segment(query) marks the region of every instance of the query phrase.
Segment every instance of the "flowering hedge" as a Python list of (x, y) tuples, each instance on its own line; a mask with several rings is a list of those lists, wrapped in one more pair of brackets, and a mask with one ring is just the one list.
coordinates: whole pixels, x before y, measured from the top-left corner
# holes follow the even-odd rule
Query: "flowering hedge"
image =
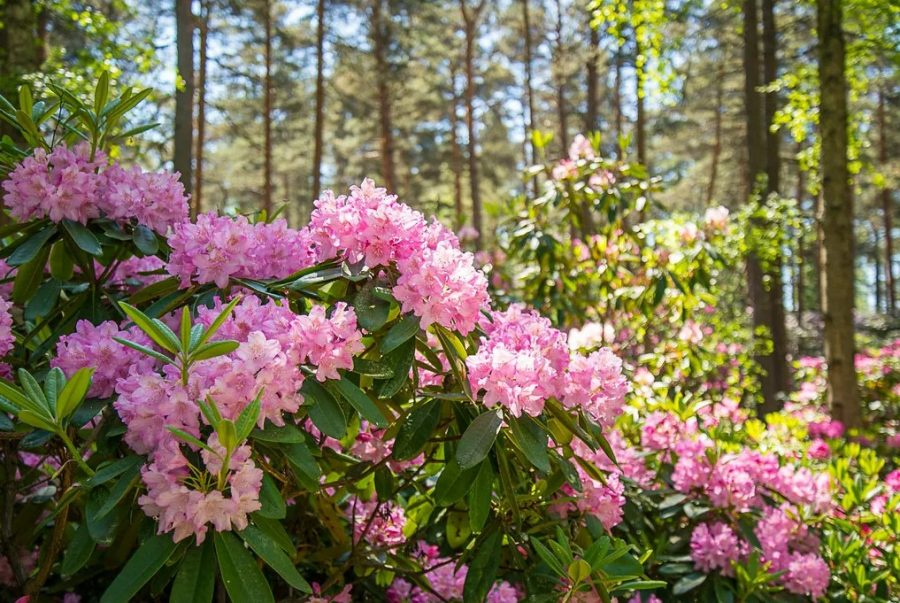
[(124, 129), (124, 115), (145, 95), (128, 90), (114, 98), (104, 76), (90, 104), (52, 86), (50, 97), (37, 103), (24, 88), (17, 107), (0, 107), (33, 151), (3, 143), (4, 203), (12, 220), (3, 230), (4, 288), (0, 308), (0, 345), (4, 360), (0, 392), (3, 484), (1, 598), (132, 600), (211, 601), (216, 590), (241, 603), (302, 595), (314, 601), (386, 598), (392, 601), (605, 599), (663, 585), (644, 577), (642, 550), (611, 535), (610, 529), (622, 520), (624, 477), (606, 437), (621, 412), (627, 387), (620, 359), (606, 348), (585, 355), (569, 349), (566, 335), (522, 305), (493, 310), (486, 277), (454, 234), (366, 180), (344, 195), (322, 194), (305, 229), (291, 229), (284, 220), (207, 214), (188, 221), (188, 200), (175, 175), (142, 171), (110, 160), (109, 146), (146, 128)]

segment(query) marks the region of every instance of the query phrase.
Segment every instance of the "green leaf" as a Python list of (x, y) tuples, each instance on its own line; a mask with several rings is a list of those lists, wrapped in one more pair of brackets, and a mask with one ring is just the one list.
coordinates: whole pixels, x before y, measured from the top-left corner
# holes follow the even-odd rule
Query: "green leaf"
[(311, 594), (312, 590), (307, 581), (301, 576), (292, 562), (282, 549), (277, 546), (263, 531), (252, 525), (238, 533), (258, 556), (287, 582), (292, 587), (304, 593)]
[(239, 442), (245, 440), (249, 435), (256, 425), (260, 412), (260, 399), (262, 392), (261, 390), (254, 400), (243, 409), (238, 417), (236, 424), (237, 439)]
[(249, 436), (257, 440), (274, 443), (301, 443), (306, 441), (302, 431), (295, 426), (287, 423), (283, 426), (278, 426), (271, 424), (267, 424), (264, 429), (254, 429)]
[(95, 517), (99, 519), (103, 518), (113, 510), (131, 489), (133, 484), (137, 481), (140, 474), (141, 466), (132, 466), (123, 473), (115, 484), (110, 490), (104, 503), (96, 513)]
[(432, 436), (435, 429), (440, 420), (441, 412), (441, 403), (436, 400), (431, 400), (422, 405), (412, 409), (405, 417), (396, 435), (392, 452), (392, 456), (397, 460), (408, 460), (414, 458), (422, 449)]
[(52, 277), (42, 283), (25, 306), (24, 318), (29, 321), (34, 321), (40, 317), (46, 317), (51, 313), (56, 305), (60, 295), (61, 289), (61, 283)]
[(469, 565), (464, 585), (463, 600), (468, 601), (484, 601), (493, 585), (500, 562), (501, 554), (501, 544), (502, 538), (499, 530), (494, 529), (475, 545), (475, 553)]
[(480, 415), (471, 422), (462, 436), (458, 444), (455, 457), (461, 469), (469, 469), (484, 460), (492, 447), (503, 421), (502, 413), (498, 410), (491, 410)]
[(85, 226), (77, 222), (66, 219), (62, 221), (63, 227), (78, 247), (82, 250), (91, 255), (96, 256), (102, 255), (102, 248), (100, 243), (96, 236)]
[(24, 392), (18, 388), (0, 379), (0, 395), (19, 408), (29, 408), (30, 404), (28, 399)]
[(221, 340), (200, 345), (190, 356), (190, 361), (199, 361), (229, 354), (235, 351), (239, 346), (239, 342), (228, 340)]
[(288, 461), (297, 472), (298, 477), (302, 479), (304, 487), (312, 491), (318, 489), (318, 481), (321, 474), (321, 469), (310, 452), (306, 444), (300, 443), (284, 446), (284, 450)]
[(492, 499), (494, 475), (492, 467), (488, 461), (481, 464), (473, 486), (468, 495), (469, 512), (468, 517), (471, 528), (475, 532), (479, 532), (483, 530), (491, 511), (491, 503)]
[(35, 258), (45, 245), (57, 232), (57, 226), (49, 226), (32, 235), (15, 249), (7, 260), (7, 264), (11, 266), (20, 266), (30, 261)]
[(118, 337), (113, 338), (116, 342), (141, 352), (165, 364), (172, 364), (174, 363), (173, 359), (161, 353), (140, 344)]
[(58, 420), (62, 421), (71, 416), (83, 401), (90, 387), (93, 373), (95, 369), (91, 367), (89, 368), (81, 368), (71, 377), (60, 392), (56, 401), (56, 415)]
[(380, 347), (383, 354), (387, 354), (415, 336), (420, 330), (420, 319), (412, 313), (404, 316), (391, 327), (381, 342)]
[(18, 268), (14, 281), (12, 295), (12, 300), (19, 305), (23, 305), (34, 295), (44, 278), (44, 269), (48, 260), (50, 251), (49, 247), (43, 247), (33, 259)]
[(76, 530), (65, 551), (61, 568), (62, 576), (66, 578), (72, 576), (88, 562), (95, 548), (95, 543), (91, 537), (86, 524), (82, 522)]
[(371, 376), (378, 379), (386, 379), (394, 376), (394, 372), (390, 366), (382, 362), (361, 358), (354, 358), (353, 372), (363, 375)]
[(172, 353), (178, 353), (178, 343), (177, 339), (171, 331), (167, 333), (159, 327), (159, 323), (155, 321), (136, 308), (124, 302), (120, 302), (119, 304), (123, 312), (146, 334), (158, 345), (162, 348)]
[(394, 396), (408, 381), (415, 357), (415, 339), (409, 339), (398, 347), (385, 355), (384, 360), (391, 368), (394, 374), (391, 378), (377, 383), (377, 395), (379, 399), (385, 399)]
[(92, 488), (107, 482), (123, 473), (132, 467), (140, 467), (145, 460), (141, 457), (132, 455), (118, 460), (114, 462), (103, 465), (97, 469), (96, 473), (84, 482), (85, 487)]
[(218, 330), (221, 327), (231, 314), (234, 308), (241, 300), (243, 296), (237, 295), (222, 309), (222, 311), (211, 324), (209, 328), (205, 331), (196, 344), (200, 346), (207, 342)]
[(375, 296), (373, 292), (375, 286), (374, 282), (369, 282), (358, 291), (353, 300), (352, 304), (355, 310), (359, 326), (364, 329), (370, 332), (378, 331), (386, 322), (388, 318), (391, 304)]
[(460, 500), (466, 495), (473, 485), (478, 472), (478, 467), (462, 470), (456, 461), (450, 461), (445, 466), (435, 485), (433, 492), (433, 496), (436, 504), (444, 507), (449, 506)]
[(128, 601), (157, 573), (173, 554), (177, 546), (170, 534), (162, 534), (153, 536), (144, 541), (106, 590), (101, 598), (101, 603), (124, 603)]
[(179, 336), (182, 350), (189, 350), (191, 345), (191, 328), (192, 330), (190, 309), (186, 304), (182, 309), (182, 311), (179, 323)]
[(384, 428), (390, 424), (381, 411), (372, 401), (367, 394), (345, 377), (342, 377), (339, 381), (333, 382), (333, 385), (345, 400), (359, 412), (362, 417), (377, 427)]
[(64, 374), (60, 368), (55, 367), (48, 372), (44, 380), (43, 390), (50, 406), (55, 407), (57, 401), (61, 390), (66, 384), (66, 379)]
[(615, 587), (611, 592), (622, 592), (634, 590), (640, 591), (641, 590), (652, 590), (660, 588), (664, 588), (667, 586), (667, 582), (658, 580), (635, 580), (623, 583)]
[(27, 370), (20, 368), (17, 372), (21, 386), (28, 397), (42, 408), (47, 410), (50, 417), (55, 409), (51, 408), (47, 398), (36, 379)]
[(105, 70), (100, 75), (95, 89), (94, 98), (94, 112), (99, 115), (101, 111), (104, 107), (108, 98), (110, 86), (109, 85), (109, 72)]
[(286, 515), (286, 507), (282, 496), (277, 486), (273, 480), (268, 474), (264, 474), (259, 497), (261, 508), (258, 512), (263, 517), (274, 519), (283, 519)]
[(672, 591), (674, 595), (679, 596), (684, 594), (692, 590), (702, 584), (706, 580), (707, 576), (706, 574), (699, 572), (694, 572), (678, 580), (674, 585)]
[(524, 415), (513, 419), (510, 423), (513, 441), (531, 463), (544, 474), (550, 473), (550, 461), (547, 453), (548, 437), (545, 431), (533, 418)]
[(347, 433), (347, 420), (343, 409), (331, 393), (319, 384), (315, 379), (310, 377), (304, 380), (301, 390), (305, 400), (305, 404), (308, 408), (308, 414), (314, 425), (323, 433), (336, 439), (342, 439)]
[(156, 254), (159, 249), (159, 244), (155, 233), (149, 228), (143, 224), (139, 224), (134, 228), (133, 241), (138, 250), (146, 256), (151, 256)]
[(65, 241), (61, 240), (53, 244), (49, 258), (50, 272), (53, 277), (61, 282), (65, 282), (71, 279), (74, 274), (74, 261), (66, 246)]
[(170, 596), (169, 603), (208, 603), (212, 601), (214, 593), (217, 570), (215, 547), (212, 539), (207, 538), (201, 546), (190, 548), (181, 563), (175, 578)]
[(281, 523), (274, 519), (265, 518), (257, 512), (252, 516), (254, 524), (261, 530), (286, 553), (290, 557), (295, 556), (296, 550), (289, 536)]
[(220, 571), (227, 593), (233, 602), (274, 603), (274, 597), (265, 578), (251, 554), (246, 549), (240, 540), (230, 532), (216, 532), (213, 536)]
[(206, 444), (194, 436), (182, 429), (167, 425), (166, 428), (169, 431), (179, 439), (188, 444), (215, 454), (215, 451)]

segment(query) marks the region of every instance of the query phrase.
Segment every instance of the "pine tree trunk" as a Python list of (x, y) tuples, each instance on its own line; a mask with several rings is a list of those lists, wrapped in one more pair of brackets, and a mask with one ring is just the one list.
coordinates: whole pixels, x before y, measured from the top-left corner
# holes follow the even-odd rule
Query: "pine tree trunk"
[(878, 226), (873, 220), (870, 224), (872, 228), (872, 241), (871, 258), (874, 268), (874, 289), (875, 298), (874, 309), (875, 313), (882, 312), (882, 307), (883, 290), (882, 286), (883, 282), (882, 277), (882, 259), (880, 253), (880, 235)]
[[(788, 362), (788, 346), (782, 275), (782, 261), (780, 251), (766, 277), (769, 283), (766, 292), (771, 310), (771, 323), (770, 327), (773, 351), (773, 380), (777, 392), (787, 392), (790, 387), (790, 374)], [(774, 91), (765, 94), (763, 98), (764, 106), (763, 130), (765, 138), (765, 149), (767, 193), (780, 193), (780, 134), (769, 127), (774, 123), (778, 102), (778, 94)], [(774, 83), (777, 78), (777, 32), (774, 9), (775, 0), (762, 0), (763, 42), (763, 74), (765, 86)], [(776, 404), (764, 411), (778, 411), (783, 406), (780, 400), (776, 400)]]
[(598, 30), (590, 25), (590, 19), (588, 19), (588, 26), (590, 29), (589, 50), (589, 54), (586, 66), (587, 92), (587, 109), (585, 119), (585, 132), (599, 131), (598, 98), (598, 62), (600, 54), (599, 44), (600, 38)]
[[(0, 75), (0, 94), (10, 101), (14, 106), (18, 106), (17, 97), (19, 87), (22, 83), (22, 76), (39, 70), (46, 57), (46, 21), (41, 19), (38, 9), (38, 4), (32, 0), (5, 0), (0, 9)], [(17, 142), (21, 139), (18, 130), (0, 119), (0, 137), (7, 135)]]
[[(636, 109), (635, 136), (638, 163), (644, 166), (649, 170), (646, 146), (646, 136), (644, 86), (644, 76), (636, 66), (635, 71), (635, 87)], [(637, 39), (635, 39), (635, 63), (642, 52), (641, 47)]]
[[(805, 274), (804, 276), (806, 261), (805, 256), (806, 252), (804, 242), (804, 238), (801, 232), (797, 238), (797, 277), (796, 281), (797, 297), (796, 309), (798, 326), (802, 328), (804, 323), (804, 318)], [(804, 204), (804, 200), (806, 196), (805, 174), (798, 162), (797, 169), (797, 186), (795, 196), (798, 204), (798, 208), (802, 215)], [(798, 141), (797, 146), (797, 156), (802, 150), (802, 145)]]
[(177, 69), (183, 84), (182, 89), (175, 90), (174, 146), (173, 167), (178, 173), (187, 193), (192, 191), (193, 112), (194, 67), (193, 62), (193, 30), (194, 26), (191, 0), (175, 0)]
[(714, 142), (712, 151), (710, 175), (706, 198), (706, 205), (710, 207), (715, 197), (715, 190), (718, 170), (722, 147), (722, 121), (724, 109), (723, 105), (724, 85), (724, 60), (721, 60), (717, 71), (716, 100), (714, 111)]
[(459, 98), (456, 88), (457, 73), (455, 63), (451, 60), (450, 71), (451, 99), (449, 111), (451, 130), (450, 134), (451, 152), (451, 169), (453, 173), (455, 226), (458, 232), (465, 223), (462, 193), (462, 154), (458, 139), (459, 119), (458, 114)]
[(613, 110), (615, 118), (615, 128), (617, 156), (620, 160), (624, 158), (624, 150), (621, 143), (624, 132), (623, 125), (622, 83), (623, 57), (623, 47), (620, 41), (615, 55), (613, 97)]
[(316, 82), (314, 139), (312, 199), (318, 199), (321, 189), (321, 173), (323, 146), (325, 84), (324, 79), (324, 34), (325, 0), (318, 0), (317, 5), (316, 61)]
[(465, 44), (465, 67), (466, 85), (465, 89), (466, 123), (468, 138), (468, 161), (471, 199), (472, 203), (472, 220), (473, 226), (478, 235), (475, 241), (476, 248), (481, 248), (483, 242), (482, 205), (481, 201), (478, 170), (477, 139), (474, 112), (475, 86), (474, 64), (475, 56), (475, 41), (479, 17), (485, 6), (485, 0), (481, 0), (470, 12), (466, 5), (466, 0), (458, 0), (464, 24)]
[(202, 212), (203, 204), (202, 194), (203, 188), (203, 165), (205, 138), (206, 114), (207, 57), (208, 45), (208, 34), (210, 19), (210, 4), (208, 0), (200, 3), (202, 13), (199, 25), (199, 59), (197, 85), (198, 96), (197, 117), (197, 134), (195, 155), (196, 169), (194, 176), (194, 186), (192, 202), (192, 212), (195, 217)]
[(554, 56), (555, 69), (557, 82), (556, 83), (557, 109), (558, 117), (559, 135), (561, 150), (561, 156), (566, 156), (569, 147), (567, 121), (567, 113), (565, 89), (564, 62), (565, 51), (563, 37), (563, 8), (561, 0), (556, 0), (556, 9), (557, 17), (555, 30), (556, 36), (556, 42)]
[[(892, 217), (893, 209), (891, 195), (891, 190), (885, 186), (880, 193), (883, 224), (884, 250), (884, 279), (886, 293), (885, 297), (887, 313), (896, 314), (896, 293), (893, 266), (893, 246)], [(887, 132), (884, 90), (879, 88), (878, 122), (879, 132), (879, 160), (882, 167), (886, 167), (888, 161)]]
[(853, 204), (849, 182), (847, 153), (848, 143), (847, 86), (845, 68), (845, 54), (841, 0), (817, 0), (819, 51), (821, 162), (823, 201), (820, 218), (822, 225), (822, 297), (826, 362), (828, 367), (827, 393), (833, 416), (851, 428), (862, 424), (854, 363), (855, 350), (853, 317), (854, 299), (854, 265)]
[(264, 19), (265, 37), (264, 60), (265, 64), (264, 85), (264, 181), (263, 208), (266, 212), (267, 216), (271, 215), (273, 206), (272, 193), (272, 149), (272, 118), (273, 100), (272, 71), (272, 27), (271, 0), (264, 0)]
[(389, 27), (384, 17), (382, 4), (384, 0), (374, 0), (372, 6), (372, 37), (377, 79), (377, 94), (380, 130), (380, 149), (382, 177), (386, 188), (391, 192), (396, 193), (396, 189), (391, 98), (390, 90), (388, 81), (390, 76), (386, 54), (389, 41)]
[[(535, 165), (538, 160), (536, 151), (531, 138), (531, 133), (535, 130), (534, 117), (533, 65), (532, 48), (531, 25), (529, 7), (530, 0), (521, 0), (522, 7), (525, 62), (525, 82), (527, 102), (527, 122), (526, 143), (530, 153), (526, 160), (527, 165)], [(533, 193), (536, 197), (539, 193), (539, 185), (538, 176), (536, 173), (531, 179)]]

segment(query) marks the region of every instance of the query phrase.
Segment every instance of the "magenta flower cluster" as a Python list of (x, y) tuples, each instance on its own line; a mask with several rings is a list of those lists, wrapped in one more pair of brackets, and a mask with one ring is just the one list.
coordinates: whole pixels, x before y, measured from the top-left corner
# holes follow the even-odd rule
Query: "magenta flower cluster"
[(165, 234), (170, 226), (185, 220), (188, 214), (188, 200), (176, 173), (146, 173), (138, 167), (126, 170), (117, 165), (110, 165), (102, 151), (91, 155), (90, 148), (85, 142), (71, 149), (62, 144), (49, 152), (40, 148), (20, 163), (3, 183), (4, 201), (13, 216), (21, 222), (43, 217), (58, 222), (67, 219), (84, 224), (91, 219), (103, 217), (122, 223), (129, 223), (132, 219), (160, 234)]

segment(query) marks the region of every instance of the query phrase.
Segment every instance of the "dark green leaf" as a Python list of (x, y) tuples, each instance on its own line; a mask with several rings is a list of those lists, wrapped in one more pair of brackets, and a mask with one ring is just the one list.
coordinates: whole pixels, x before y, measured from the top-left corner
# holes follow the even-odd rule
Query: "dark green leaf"
[(141, 457), (132, 455), (108, 464), (103, 465), (97, 469), (96, 473), (84, 482), (85, 486), (92, 488), (107, 482), (133, 467), (140, 467), (144, 461)]
[(412, 314), (409, 314), (404, 316), (390, 328), (381, 342), (380, 347), (383, 354), (387, 354), (415, 336), (420, 330), (420, 318)]
[(213, 537), (220, 571), (227, 592), (232, 601), (236, 602), (259, 603), (274, 603), (274, 597), (268, 584), (252, 555), (248, 552), (239, 539), (230, 532), (216, 532)]
[(475, 602), (484, 601), (493, 585), (500, 562), (501, 552), (501, 533), (495, 529), (486, 535), (481, 542), (476, 544), (475, 553), (469, 565), (464, 585), (463, 600)]
[(347, 420), (343, 409), (332, 394), (318, 383), (313, 377), (304, 380), (301, 392), (304, 396), (305, 404), (308, 408), (309, 417), (317, 428), (324, 434), (337, 439), (342, 439), (347, 433)]
[(45, 245), (57, 232), (56, 226), (49, 226), (32, 235), (17, 247), (7, 260), (7, 264), (11, 266), (20, 266), (30, 261), (35, 258)]
[(706, 574), (699, 572), (694, 572), (678, 580), (674, 585), (672, 591), (674, 595), (679, 596), (684, 594), (696, 588), (706, 580), (707, 576)]
[(264, 474), (259, 497), (261, 508), (258, 512), (263, 517), (274, 519), (283, 519), (286, 515), (286, 507), (282, 496), (277, 486), (273, 480), (268, 474)]
[(392, 452), (392, 456), (397, 460), (408, 460), (414, 458), (422, 449), (432, 436), (441, 416), (441, 403), (436, 400), (431, 400), (422, 405), (412, 409), (405, 417), (396, 435)]
[(479, 468), (475, 467), (465, 470), (461, 470), (457, 462), (451, 461), (446, 464), (435, 485), (433, 495), (436, 503), (440, 506), (450, 506), (464, 497), (474, 484)]
[(264, 429), (254, 429), (251, 433), (252, 438), (261, 441), (275, 443), (301, 443), (306, 441), (302, 431), (295, 426), (287, 423), (283, 426), (278, 426), (271, 424), (267, 424)]
[(99, 509), (94, 516), (97, 519), (101, 519), (113, 510), (126, 495), (138, 478), (140, 474), (141, 466), (132, 466), (122, 473), (115, 485), (110, 489), (104, 503)]
[(61, 290), (61, 286), (60, 282), (52, 278), (40, 285), (34, 295), (28, 302), (25, 307), (24, 318), (29, 321), (34, 321), (38, 318), (48, 316), (53, 310), (59, 298)]
[(211, 538), (207, 538), (201, 546), (190, 548), (181, 563), (175, 578), (170, 596), (169, 603), (208, 603), (212, 601), (214, 593), (217, 570), (215, 547)]
[(156, 254), (159, 248), (158, 240), (155, 233), (146, 226), (142, 224), (138, 224), (134, 229), (133, 240), (135, 245), (140, 252), (147, 256), (151, 256)]
[(490, 410), (476, 417), (469, 425), (458, 443), (455, 458), (461, 469), (469, 469), (484, 460), (492, 447), (503, 421), (502, 413), (497, 410)]
[(532, 464), (545, 474), (550, 472), (550, 461), (547, 453), (548, 437), (545, 431), (533, 418), (524, 415), (511, 421), (510, 425), (514, 442)]
[(238, 534), (244, 539), (258, 556), (287, 582), (292, 587), (307, 594), (311, 593), (312, 589), (305, 579), (301, 576), (288, 556), (262, 531), (256, 527), (251, 525)]
[(383, 399), (390, 398), (400, 391), (409, 379), (409, 377), (415, 357), (415, 339), (409, 339), (398, 347), (385, 355), (384, 360), (391, 368), (394, 374), (391, 378), (383, 381), (379, 381), (376, 386), (378, 399)]
[(73, 575), (87, 563), (95, 548), (95, 543), (91, 537), (86, 524), (82, 523), (76, 530), (65, 551), (61, 568), (61, 572), (64, 577), (68, 577)]
[(162, 534), (153, 536), (144, 541), (106, 590), (101, 598), (101, 603), (124, 603), (130, 600), (160, 569), (172, 555), (177, 546), (170, 534)]
[(381, 411), (372, 401), (367, 394), (345, 377), (342, 377), (339, 381), (333, 382), (333, 385), (345, 400), (358, 411), (362, 417), (377, 427), (384, 428), (390, 424), (387, 419)]
[(353, 370), (356, 374), (371, 376), (378, 379), (385, 379), (395, 376), (391, 367), (382, 362), (361, 358), (355, 358)]
[(63, 221), (63, 227), (78, 247), (82, 250), (91, 255), (98, 256), (102, 255), (102, 248), (98, 239), (87, 227), (77, 222), (67, 219)]
[(484, 527), (490, 514), (493, 488), (494, 474), (490, 462), (485, 462), (481, 464), (473, 487), (468, 494), (469, 514), (469, 522), (471, 527), (474, 532), (480, 532)]
[(47, 247), (43, 247), (33, 259), (18, 268), (13, 286), (12, 297), (13, 301), (20, 305), (24, 305), (35, 293), (43, 280), (44, 276), (44, 269), (51, 250)]

